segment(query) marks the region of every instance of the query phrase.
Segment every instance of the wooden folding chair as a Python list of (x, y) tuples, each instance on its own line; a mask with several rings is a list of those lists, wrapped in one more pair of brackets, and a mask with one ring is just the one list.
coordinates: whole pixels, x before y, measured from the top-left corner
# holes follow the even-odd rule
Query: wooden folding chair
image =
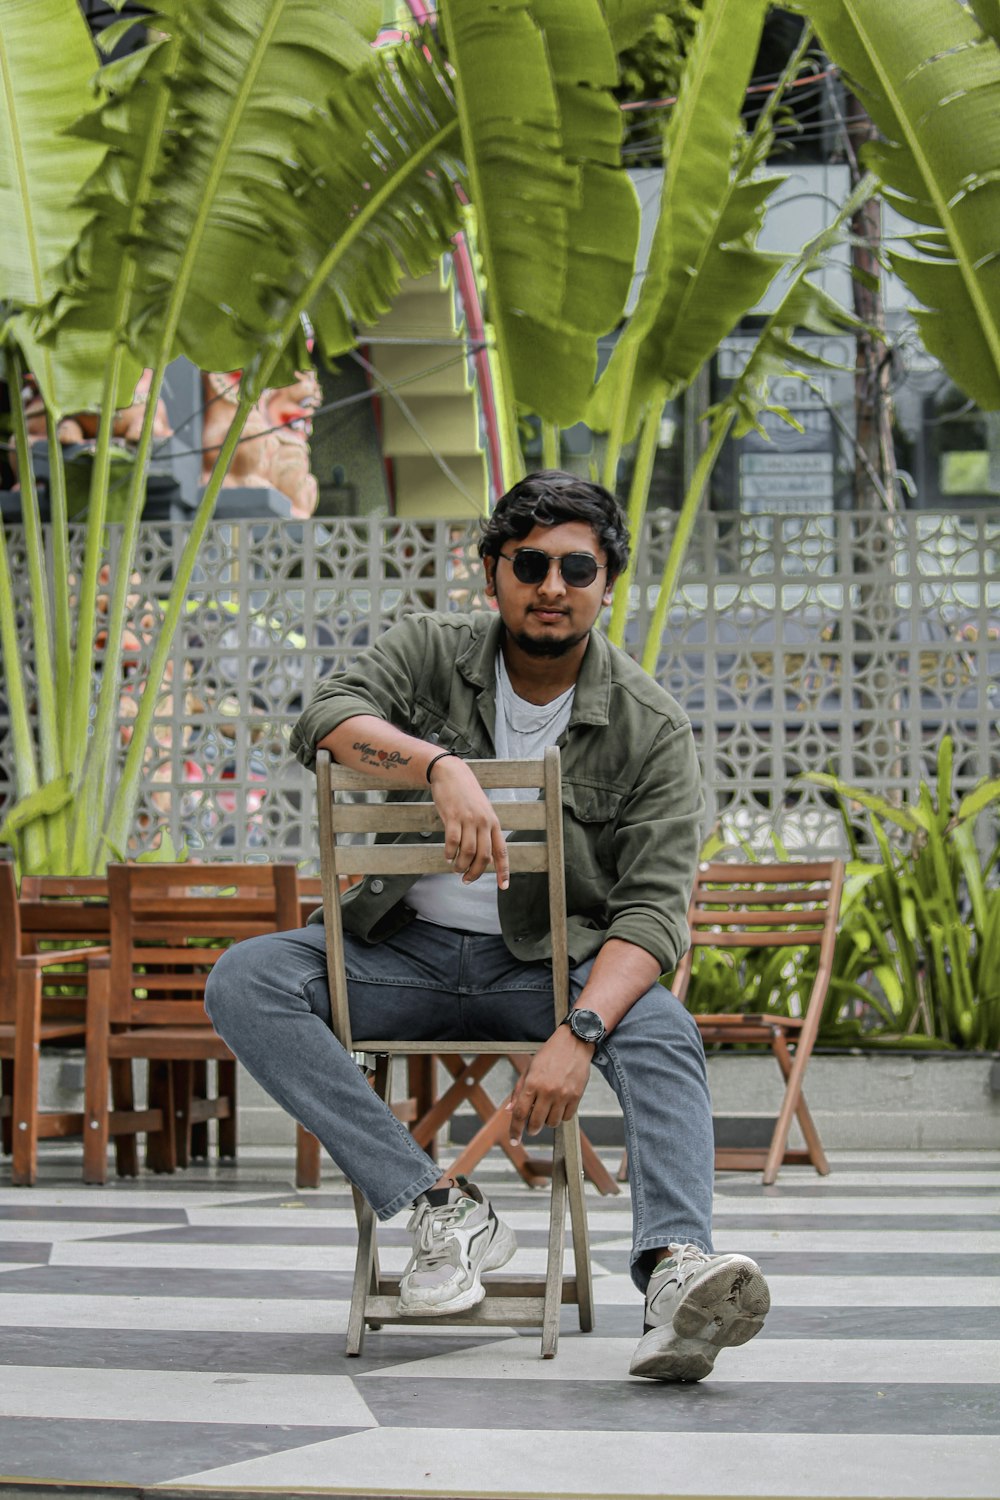
[[(412, 799), (359, 805), (339, 801), (334, 793), (372, 789), (372, 777), (334, 765), (327, 751), (318, 752), (317, 771), (323, 901), (334, 1031), (344, 1048), (377, 1057), (374, 1085), (381, 1097), (389, 1101), (392, 1059), (397, 1056), (535, 1053), (540, 1042), (418, 1042), (388, 1038), (353, 1038), (351, 1032), (338, 881), (343, 874), (444, 873), (453, 868), (444, 855), (443, 832), (437, 811), (425, 792), (412, 792)], [(555, 1128), (546, 1277), (509, 1275), (486, 1278), (487, 1297), (473, 1310), (432, 1320), (437, 1324), (542, 1326), (542, 1358), (556, 1354), (561, 1302), (577, 1305), (581, 1330), (593, 1327), (593, 1298), (578, 1119)], [(546, 873), (553, 952), (554, 1025), (566, 1015), (569, 995), (561, 789), (558, 749), (548, 749), (544, 761), (467, 761), (484, 788), (518, 787), (538, 789), (539, 801), (503, 803), (504, 826), (516, 831), (508, 846), (512, 874)], [(383, 1274), (379, 1267), (375, 1213), (355, 1189), (359, 1236), (346, 1353), (360, 1354), (366, 1326), (417, 1319), (400, 1317), (396, 1309), (400, 1278)], [(414, 843), (337, 846), (338, 833), (410, 834)], [(567, 1201), (571, 1217), (575, 1276), (563, 1275)], [(542, 841), (521, 841), (517, 832), (544, 834)]]
[[(499, 1062), (507, 1061), (519, 1075), (526, 1070), (531, 1057), (514, 1053), (499, 1054), (479, 1053), (465, 1059), (459, 1056), (424, 1054), (408, 1058), (408, 1098), (391, 1106), (399, 1118), (410, 1123), (415, 1140), (436, 1160), (439, 1133), (461, 1105), (467, 1101), (479, 1116), (482, 1125), (452, 1164), (452, 1173), (471, 1175), (482, 1158), (494, 1147), (502, 1148), (526, 1185), (534, 1188), (547, 1185), (552, 1169), (550, 1156), (530, 1155), (523, 1146), (512, 1145), (509, 1139), (509, 1118), (503, 1105), (498, 1108), (482, 1084), (485, 1077)], [(621, 1191), (581, 1128), (580, 1138), (584, 1175), (602, 1195), (616, 1195)], [(299, 876), (301, 922), (305, 924), (322, 899), (322, 884), (320, 878)], [(453, 1080), (441, 1095), (436, 1094), (435, 1066), (438, 1059)], [(341, 878), (342, 891), (360, 877)]]
[[(289, 864), (140, 864), (109, 865), (110, 954), (92, 963), (93, 976), (87, 1020), (85, 1099), (84, 1181), (105, 1182), (109, 1135), (147, 1133), (147, 1167), (169, 1173), (207, 1151), (207, 1121), (217, 1119), (219, 1156), (236, 1155), (236, 1061), (211, 1026), (203, 1006), (205, 982), (212, 966), (233, 941), (299, 925), (296, 867)], [(299, 1126), (296, 1178), (318, 1178), (318, 1142)], [(149, 1062), (149, 1108), (130, 1117), (133, 1060)], [(208, 1096), (207, 1063), (217, 1063), (217, 1094)], [(116, 1109), (108, 1109), (108, 1084), (117, 1075)]]
[[(844, 863), (839, 859), (810, 863), (705, 863), (698, 870), (688, 915), (692, 944), (675, 974), (671, 989), (684, 1002), (688, 990), (695, 949), (706, 946), (739, 949), (819, 947), (817, 972), (801, 1017), (762, 1014), (695, 1014), (699, 1030), (705, 1043), (766, 1044), (775, 1056), (786, 1085), (769, 1147), (716, 1148), (717, 1169), (763, 1169), (763, 1184), (772, 1185), (783, 1163), (811, 1163), (822, 1176), (829, 1173), (829, 1164), (803, 1094), (803, 1078), (814, 1045), (830, 980), (844, 875)], [(798, 1118), (806, 1149), (788, 1149), (787, 1143), (793, 1117)]]
[[(107, 895), (103, 880), (64, 882), (25, 878), (19, 900), (12, 864), (3, 861), (0, 865), (0, 1113), (3, 1151), (12, 1157), (12, 1182), (16, 1185), (33, 1186), (37, 1176), (38, 1139), (64, 1138), (84, 1133), (82, 1111), (39, 1109), (39, 1075), (42, 1048), (50, 1046), (84, 1045), (89, 959), (106, 950), (108, 918), (106, 903), (85, 902), (84, 897)], [(60, 942), (63, 946), (42, 951), (46, 941)], [(69, 899), (45, 900), (44, 886), (50, 895)]]

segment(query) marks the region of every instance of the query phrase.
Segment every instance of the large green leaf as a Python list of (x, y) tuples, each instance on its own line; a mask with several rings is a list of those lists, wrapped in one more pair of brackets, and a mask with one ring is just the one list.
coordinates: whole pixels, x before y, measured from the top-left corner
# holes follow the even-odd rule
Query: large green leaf
[(550, 421), (568, 425), (581, 416), (596, 372), (596, 339), (616, 323), (627, 295), (638, 231), (638, 203), (618, 163), (622, 123), (610, 94), (618, 79), (614, 46), (598, 0), (443, 0), (441, 11), (455, 83), (465, 161), (475, 210), (478, 247), (482, 257), (488, 317), (494, 331), (501, 370), (517, 401)]
[[(249, 357), (245, 329), (234, 337), (238, 302), (260, 265), (273, 228), (252, 211), (251, 193), (281, 182), (294, 127), (315, 116), (325, 93), (370, 59), (369, 44), (381, 16), (377, 0), (357, 0), (332, 7), (315, 0), (190, 0), (177, 9), (178, 54), (169, 82), (170, 111), (134, 254), (138, 263), (129, 339), (146, 362), (156, 363), (162, 354), (184, 353), (203, 368), (234, 368)], [(97, 236), (91, 255), (112, 250), (121, 226), (110, 226), (111, 244)]]
[(666, 134), (666, 161), (658, 219), (639, 302), (599, 383), (588, 414), (590, 425), (608, 429), (625, 385), (631, 390), (624, 435), (634, 434), (643, 409), (656, 389), (677, 390), (685, 387), (743, 315), (760, 299), (786, 258), (758, 251), (755, 244), (768, 198), (783, 178), (761, 172), (771, 134), (764, 128), (749, 142), (744, 139), (741, 111), (767, 8), (765, 0), (707, 0)]
[(996, 234), (1000, 215), (1000, 53), (967, 9), (951, 0), (804, 0), (802, 7), (816, 25), (826, 51), (847, 74), (884, 138), (868, 148), (868, 162), (883, 181), (886, 200), (916, 227), (909, 240), (914, 253), (891, 253), (892, 266), (925, 308), (916, 314), (924, 342), (960, 387), (984, 409), (1000, 409), (1000, 251)]
[(656, 0), (601, 0), (616, 51), (620, 53), (637, 43), (654, 22), (657, 15), (664, 7)]
[[(176, 42), (161, 32), (156, 40), (120, 61), (104, 65), (97, 77), (97, 102), (68, 132), (71, 137), (92, 142), (101, 148), (101, 162), (78, 196), (89, 225), (61, 266), (59, 279), (37, 328), (58, 369), (68, 343), (89, 339), (115, 348), (121, 366), (116, 404), (129, 402), (142, 366), (124, 349), (130, 306), (139, 267), (134, 253), (151, 193), (152, 181), (170, 114), (169, 78), (176, 59)], [(162, 11), (154, 18), (158, 27), (172, 27), (179, 0), (161, 0)], [(117, 28), (117, 24), (101, 37), (105, 44)]]
[(59, 138), (92, 103), (90, 81), (97, 61), (77, 0), (2, 0), (0, 7), (0, 223), (0, 300), (28, 307), (42, 304), (52, 289), (54, 271), (80, 231), (86, 214), (73, 204), (80, 189), (97, 164), (102, 152), (95, 144)]
[(821, 279), (832, 252), (844, 242), (850, 222), (861, 205), (871, 197), (877, 185), (875, 177), (866, 175), (841, 207), (832, 222), (806, 245), (786, 271), (779, 303), (767, 318), (744, 367), (721, 406), (712, 412), (716, 422), (731, 411), (735, 415), (734, 436), (741, 437), (753, 429), (764, 434), (763, 413), (772, 411), (792, 424), (794, 420), (787, 412), (770, 404), (769, 390), (773, 379), (795, 374), (807, 381), (811, 371), (834, 367), (804, 341), (803, 334), (821, 336), (859, 330), (862, 326), (858, 319), (822, 289)]
[(259, 227), (254, 230), (257, 269), (235, 304), (242, 315), (234, 330), (240, 337), (266, 329), (270, 341), (250, 366), (254, 370), (280, 347), (297, 312), (307, 310), (320, 342), (330, 356), (353, 345), (352, 323), (374, 323), (391, 305), (405, 271), (416, 278), (434, 267), (460, 223), (461, 203), (454, 188), (462, 170), (448, 149), (457, 144), (458, 130), (454, 102), (441, 67), (425, 43), (391, 53), (376, 53), (329, 97), (326, 108), (301, 134), (279, 185), (260, 184), (253, 194), (259, 224), (269, 226), (269, 243), (262, 243)]
[(989, 35), (1000, 45), (1000, 0), (970, 0), (971, 7), (984, 31)]
[(78, 117), (93, 106), (92, 80), (97, 62), (90, 36), (76, 0), (1, 0), (0, 11), (0, 301), (19, 311), (8, 327), (24, 351), (26, 362), (37, 378), (51, 410), (61, 413), (96, 403), (108, 347), (106, 332), (97, 337), (76, 332), (66, 339), (57, 358), (51, 348), (39, 344), (37, 326), (31, 311), (44, 303), (60, 284), (62, 262), (90, 216), (78, 199), (81, 189), (102, 158), (103, 145), (66, 134)]

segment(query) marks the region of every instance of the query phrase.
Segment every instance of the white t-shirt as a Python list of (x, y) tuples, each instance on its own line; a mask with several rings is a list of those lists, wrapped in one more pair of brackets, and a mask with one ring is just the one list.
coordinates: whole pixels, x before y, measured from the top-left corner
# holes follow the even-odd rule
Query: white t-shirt
[[(535, 705), (518, 696), (512, 688), (501, 650), (496, 657), (496, 720), (495, 743), (497, 759), (539, 759), (547, 747), (556, 743), (569, 723), (576, 686), (545, 705)], [(422, 920), (460, 931), (500, 935), (501, 929), (497, 902), (498, 892), (495, 872), (491, 869), (467, 886), (455, 872), (420, 877), (407, 893), (406, 902)], [(536, 788), (507, 788), (488, 792), (491, 802), (537, 800)]]

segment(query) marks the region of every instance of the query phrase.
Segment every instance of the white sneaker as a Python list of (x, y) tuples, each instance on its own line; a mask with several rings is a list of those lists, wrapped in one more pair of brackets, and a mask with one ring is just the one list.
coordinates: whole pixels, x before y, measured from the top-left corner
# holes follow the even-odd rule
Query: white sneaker
[(771, 1302), (767, 1284), (757, 1264), (746, 1256), (736, 1254), (708, 1255), (692, 1245), (669, 1245), (670, 1255), (655, 1268), (647, 1289), (644, 1333), (629, 1368), (632, 1375), (668, 1381), (697, 1381), (710, 1374), (719, 1349), (743, 1344), (760, 1331)]
[(400, 1283), (398, 1310), (400, 1314), (431, 1316), (463, 1311), (474, 1307), (487, 1295), (481, 1281), (482, 1272), (500, 1267), (510, 1260), (517, 1248), (514, 1232), (497, 1217), (492, 1207), (475, 1185), (460, 1177), (457, 1188), (429, 1190), (417, 1199), (407, 1229), (414, 1237), (414, 1249)]

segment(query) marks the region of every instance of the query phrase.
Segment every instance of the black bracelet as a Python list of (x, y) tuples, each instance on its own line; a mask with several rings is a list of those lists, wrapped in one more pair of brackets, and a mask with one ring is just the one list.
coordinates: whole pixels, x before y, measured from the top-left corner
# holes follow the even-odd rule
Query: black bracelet
[(428, 764), (426, 771), (426, 779), (429, 785), (431, 782), (431, 772), (433, 768), (441, 759), (453, 756), (457, 758), (462, 758), (453, 750), (444, 750), (433, 757)]

